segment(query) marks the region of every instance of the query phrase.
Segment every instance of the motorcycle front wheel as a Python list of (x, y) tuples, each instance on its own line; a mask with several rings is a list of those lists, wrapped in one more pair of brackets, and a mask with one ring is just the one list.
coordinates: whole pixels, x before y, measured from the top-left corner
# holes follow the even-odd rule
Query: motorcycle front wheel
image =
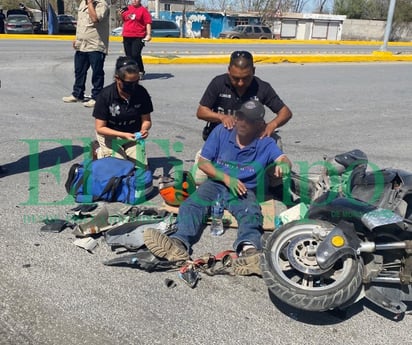
[(270, 235), (264, 244), (263, 255), (261, 261), (262, 276), (270, 291), (280, 300), (296, 308), (311, 311), (323, 311), (342, 306), (354, 296), (362, 284), (362, 278), (363, 266), (360, 260), (347, 256), (340, 259), (331, 267), (327, 269), (321, 269), (318, 265), (316, 259), (316, 249), (326, 235), (333, 229), (334, 225), (325, 221), (315, 220), (305, 220), (288, 223)]

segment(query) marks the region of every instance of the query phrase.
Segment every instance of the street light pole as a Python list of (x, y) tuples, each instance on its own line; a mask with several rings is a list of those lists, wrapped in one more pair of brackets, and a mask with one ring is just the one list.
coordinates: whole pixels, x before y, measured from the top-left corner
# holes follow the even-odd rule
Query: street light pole
[(391, 0), (390, 3), (388, 11), (386, 26), (384, 35), (384, 39), (383, 44), (380, 49), (382, 51), (387, 51), (387, 48), (390, 35), (392, 26), (394, 11), (396, 3), (396, 0)]
[(183, 38), (185, 38), (186, 34), (185, 36), (186, 17), (186, 0), (183, 0), (183, 9), (182, 14), (181, 35), (179, 35)]

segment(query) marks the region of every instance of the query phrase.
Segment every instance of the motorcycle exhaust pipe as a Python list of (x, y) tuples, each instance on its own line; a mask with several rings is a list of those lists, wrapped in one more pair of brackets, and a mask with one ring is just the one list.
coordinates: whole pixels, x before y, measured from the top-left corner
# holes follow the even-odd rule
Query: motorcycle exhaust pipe
[(403, 241), (404, 242), (396, 242), (381, 244), (377, 244), (373, 242), (361, 242), (359, 250), (361, 252), (367, 252), (371, 253), (380, 250), (393, 250), (406, 249), (406, 248), (410, 249), (410, 244), (407, 243)]
[(375, 283), (391, 283), (400, 284), (400, 280), (399, 278), (387, 277), (376, 277), (371, 279), (371, 281)]

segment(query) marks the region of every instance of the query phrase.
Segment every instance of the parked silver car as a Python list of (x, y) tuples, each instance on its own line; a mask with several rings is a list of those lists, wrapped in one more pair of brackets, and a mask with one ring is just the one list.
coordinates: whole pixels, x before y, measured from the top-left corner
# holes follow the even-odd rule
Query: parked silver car
[(268, 26), (260, 25), (239, 25), (230, 30), (224, 31), (220, 33), (219, 38), (225, 38), (238, 39), (242, 38), (249, 39), (273, 39), (273, 34), (271, 30)]
[[(153, 19), (152, 25), (151, 36), (154, 37), (180, 37), (180, 30), (176, 23), (172, 21), (166, 20), (157, 19)], [(122, 27), (118, 27), (114, 29), (113, 29), (111, 33), (112, 36), (122, 36)]]
[(33, 25), (29, 18), (25, 15), (16, 15), (12, 14), (7, 16), (7, 18), (5, 22), (5, 33), (8, 34), (33, 34)]

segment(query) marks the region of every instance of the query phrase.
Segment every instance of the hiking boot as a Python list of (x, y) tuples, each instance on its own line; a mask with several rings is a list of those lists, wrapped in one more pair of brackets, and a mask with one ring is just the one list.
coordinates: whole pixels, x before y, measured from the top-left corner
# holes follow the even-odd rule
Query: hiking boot
[(79, 99), (72, 95), (68, 96), (66, 96), (62, 98), (63, 102), (68, 103), (73, 103), (81, 101), (81, 99)]
[(96, 101), (93, 99), (89, 99), (88, 101), (83, 103), (84, 108), (85, 107), (92, 108), (95, 106)]
[(156, 229), (149, 228), (144, 231), (143, 236), (144, 242), (146, 246), (154, 255), (158, 257), (167, 259), (169, 261), (185, 261), (189, 259), (189, 255), (185, 246), (181, 241), (175, 238), (170, 238)]
[(240, 275), (244, 276), (249, 275), (261, 275), (260, 262), (260, 252), (255, 248), (249, 248), (242, 251), (237, 259), (233, 263), (233, 271), (236, 275)]

